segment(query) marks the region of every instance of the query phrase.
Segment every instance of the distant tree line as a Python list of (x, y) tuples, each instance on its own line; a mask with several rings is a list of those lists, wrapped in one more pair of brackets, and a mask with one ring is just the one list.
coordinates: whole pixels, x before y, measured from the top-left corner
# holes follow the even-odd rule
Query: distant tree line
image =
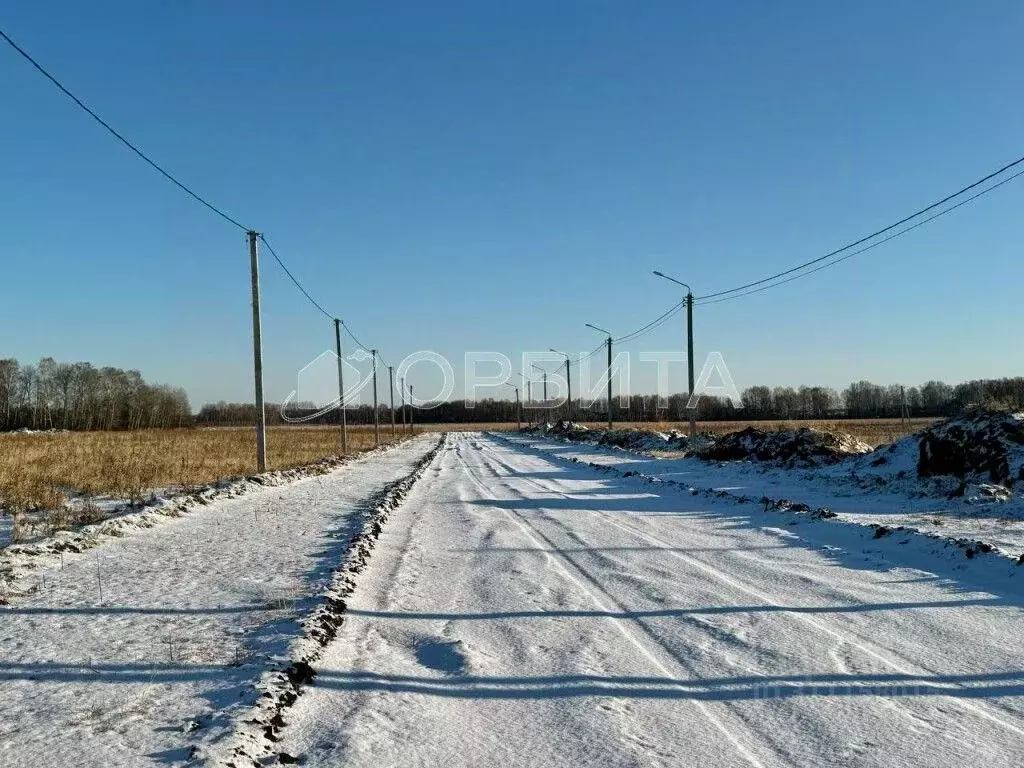
[[(879, 385), (866, 381), (857, 382), (840, 391), (822, 386), (781, 387), (753, 386), (741, 392), (744, 409), (738, 412), (726, 399), (704, 396), (699, 400), (697, 418), (708, 421), (737, 419), (794, 420), (802, 419), (932, 417), (953, 416), (972, 404), (1024, 410), (1024, 377), (972, 381), (955, 385), (932, 380), (921, 386)], [(518, 418), (515, 402), (508, 400), (482, 399), (471, 404), (461, 400), (433, 403), (415, 409), (415, 423), (468, 423), (513, 422)], [(683, 392), (661, 399), (654, 395), (634, 395), (614, 400), (615, 419), (625, 421), (659, 421), (684, 419), (688, 396)], [(203, 406), (196, 418), (196, 423), (209, 425), (252, 424), (256, 413), (253, 404), (220, 403)], [(316, 410), (311, 404), (296, 404), (287, 411), (289, 418), (309, 419), (311, 424), (331, 424), (339, 422), (336, 409), (311, 419)], [(523, 407), (523, 421), (553, 420), (567, 416), (566, 405), (545, 409), (539, 401)], [(578, 420), (599, 421), (607, 418), (607, 402), (599, 399), (585, 404), (574, 403), (572, 416)], [(373, 407), (363, 405), (345, 410), (349, 424), (373, 424)], [(267, 405), (267, 424), (285, 423), (278, 405)], [(381, 405), (379, 417), (382, 424), (390, 424), (390, 409)], [(402, 421), (400, 409), (396, 420)]]
[(45, 356), (35, 364), (20, 365), (15, 359), (0, 359), (0, 430), (30, 429), (107, 430), (192, 426), (193, 419), (187, 394), (184, 390), (145, 382), (139, 371), (107, 367), (97, 368), (86, 362), (62, 363)]
[[(97, 368), (87, 362), (62, 363), (46, 356), (35, 364), (21, 365), (14, 359), (0, 359), (0, 430), (35, 429), (107, 430), (202, 425), (250, 425), (255, 419), (255, 405), (220, 402), (206, 405), (193, 417), (185, 390), (147, 383), (138, 371), (107, 367)], [(861, 380), (840, 391), (821, 386), (781, 387), (752, 386), (741, 393), (744, 410), (736, 411), (725, 399), (704, 396), (699, 402), (697, 417), (702, 420), (760, 419), (775, 420), (845, 418), (939, 417), (954, 415), (973, 404), (1024, 410), (1024, 377), (968, 381), (955, 386), (932, 380), (919, 387), (884, 386)], [(515, 402), (505, 399), (481, 399), (472, 404), (460, 399), (411, 409), (406, 405), (406, 417), (418, 423), (467, 423), (514, 422), (518, 416)], [(615, 400), (615, 419), (629, 421), (675, 420), (685, 418), (686, 393), (659, 400), (655, 395), (637, 395)], [(266, 405), (267, 424), (278, 425), (293, 420), (314, 424), (331, 424), (339, 422), (336, 409), (317, 416), (312, 403), (291, 404), (283, 416), (279, 404)], [(566, 405), (547, 409), (537, 402), (523, 405), (523, 421), (551, 420), (568, 416)], [(599, 421), (607, 418), (607, 402), (601, 399), (573, 406), (573, 419)], [(373, 407), (364, 405), (345, 409), (349, 424), (373, 424)], [(390, 410), (382, 404), (379, 414), (381, 424), (390, 425)], [(395, 419), (402, 423), (401, 409)]]

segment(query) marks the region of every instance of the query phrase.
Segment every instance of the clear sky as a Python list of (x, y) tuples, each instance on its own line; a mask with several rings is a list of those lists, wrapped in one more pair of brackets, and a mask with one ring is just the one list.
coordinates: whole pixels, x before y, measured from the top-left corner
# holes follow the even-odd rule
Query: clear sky
[[(590, 350), (601, 338), (584, 321), (626, 334), (678, 300), (674, 287), (649, 273), (658, 268), (689, 282), (698, 295), (753, 280), (853, 240), (1023, 154), (1024, 5), (1017, 2), (535, 2), (97, 2), (4, 3), (0, 26), (109, 121), (198, 191), (265, 235), (318, 299), (393, 362), (416, 350), (433, 349), (460, 362), (465, 351)], [(186, 386), (194, 402), (252, 399), (248, 253), (242, 234), (186, 197), (113, 140), (6, 46), (0, 46), (0, 211), (0, 355), (32, 361), (43, 355), (140, 369), (147, 379)], [(738, 384), (843, 384), (862, 377), (889, 384), (1022, 374), (1024, 178), (899, 240), (805, 279), (736, 301), (696, 309), (696, 357), (722, 351)], [(268, 395), (280, 399), (295, 387), (296, 370), (334, 343), (332, 329), (265, 257), (263, 296)], [(681, 316), (631, 347), (632, 351), (681, 349)], [(634, 388), (652, 389), (655, 369), (634, 365)], [(675, 365), (671, 380), (683, 389), (684, 371)]]

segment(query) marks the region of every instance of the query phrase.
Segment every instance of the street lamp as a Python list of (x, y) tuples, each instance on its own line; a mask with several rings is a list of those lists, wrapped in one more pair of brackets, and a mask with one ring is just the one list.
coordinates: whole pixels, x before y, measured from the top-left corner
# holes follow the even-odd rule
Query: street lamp
[(608, 429), (611, 430), (613, 421), (612, 406), (612, 338), (611, 332), (586, 322), (585, 326), (604, 334), (607, 336), (607, 389), (608, 411)]
[(567, 418), (570, 422), (573, 416), (572, 409), (572, 394), (570, 368), (570, 356), (566, 353), (560, 351), (553, 348), (549, 348), (549, 351), (565, 357), (565, 363), (567, 387), (567, 397), (566, 408)]
[(532, 364), (532, 367), (542, 373), (543, 381), (543, 401), (544, 407), (546, 407), (548, 398), (547, 395), (547, 378), (548, 374), (546, 370), (542, 368), (535, 364)]
[(687, 352), (688, 374), (688, 385), (689, 389), (687, 407), (689, 418), (689, 434), (691, 441), (696, 435), (696, 408), (690, 408), (689, 403), (693, 400), (694, 385), (693, 318), (693, 297), (690, 285), (655, 270), (653, 274), (685, 288), (686, 292), (684, 299), (687, 309)]
[[(522, 379), (525, 384), (526, 390), (526, 404), (528, 408), (532, 400), (532, 394), (531, 383), (529, 379), (521, 372), (516, 372)], [(529, 423), (532, 425), (532, 414), (531, 414)]]
[(515, 396), (517, 425), (517, 430), (522, 431), (522, 412), (520, 398), (520, 388), (508, 382), (506, 382), (506, 386), (513, 388), (515, 392)]

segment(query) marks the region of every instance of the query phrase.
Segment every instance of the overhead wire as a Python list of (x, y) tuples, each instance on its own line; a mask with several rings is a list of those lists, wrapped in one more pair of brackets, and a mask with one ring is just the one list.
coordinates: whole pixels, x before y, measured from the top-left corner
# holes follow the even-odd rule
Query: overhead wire
[(725, 296), (710, 300), (696, 299), (695, 305), (709, 305), (731, 300), (758, 293), (793, 281), (847, 260), (901, 236), (955, 210), (960, 207), (1010, 182), (1024, 174), (1024, 170), (1020, 170), (1008, 177), (936, 213), (864, 247), (802, 273), (737, 294)]
[(250, 229), (193, 190), (152, 159), (137, 146), (115, 129), (73, 93), (0, 28), (0, 36), (19, 54), (64, 94), (125, 146), (169, 181), (212, 212), (233, 225), (245, 231), (250, 231)]
[[(29, 63), (61, 92), (117, 140), (162, 176), (190, 197), (221, 218), (241, 230), (251, 233), (251, 229), (194, 190), (153, 159), (137, 145), (116, 129), (76, 95), (5, 32), (0, 28), (0, 37), (15, 51)], [(270, 252), (274, 259), (291, 281), (314, 307), (327, 317), (333, 319), (333, 315), (325, 310), (321, 304), (309, 293), (275, 251), (264, 235), (258, 236)]]
[(652, 321), (644, 326), (626, 335), (613, 339), (613, 343), (621, 343), (633, 340), (642, 336), (654, 330), (686, 306), (686, 299), (684, 299), (671, 307)]
[(328, 311), (318, 302), (312, 296), (284, 263), (264, 235), (260, 233), (259, 238), (266, 247), (274, 259), (295, 286), (316, 309), (329, 319), (333, 320), (337, 317)]
[[(863, 244), (897, 228), (924, 214), (937, 208), (1015, 167), (1024, 163), (1024, 155), (945, 197), (887, 226), (823, 255), (770, 276), (733, 288), (696, 297), (700, 299), (711, 299), (740, 291), (774, 281), (780, 278), (827, 260), (839, 254)], [(1001, 184), (989, 188), (986, 192), (1002, 185)], [(977, 195), (969, 199), (974, 199), (981, 195)]]

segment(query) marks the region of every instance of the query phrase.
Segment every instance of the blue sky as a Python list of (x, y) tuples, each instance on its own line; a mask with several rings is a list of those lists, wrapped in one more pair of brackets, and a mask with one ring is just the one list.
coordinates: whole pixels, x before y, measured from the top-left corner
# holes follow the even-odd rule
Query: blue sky
[[(752, 280), (840, 246), (1023, 154), (1024, 105), (1019, 99), (1024, 9), (1019, 3), (619, 2), (418, 3), (123, 2), (7, 4), (0, 26), (106, 118), (199, 192), (266, 236), (321, 302), (394, 362), (421, 348), (436, 350), (459, 364), (465, 351), (588, 350), (601, 340), (584, 321), (626, 334), (678, 300), (672, 286), (649, 275), (658, 268), (689, 282), (698, 295)], [(148, 379), (186, 386), (194, 402), (251, 399), (251, 349), (247, 252), (243, 235), (174, 189), (89, 120), (7, 47), (0, 49), (2, 176), (0, 355), (32, 361), (43, 355), (140, 369)], [(857, 378), (906, 383), (1021, 374), (1023, 179), (899, 240), (800, 281), (697, 311), (697, 357), (722, 351), (738, 384), (843, 384)], [(265, 257), (263, 303), (268, 394), (281, 399), (295, 387), (296, 371), (332, 344), (332, 329)], [(631, 347), (632, 352), (681, 348), (681, 317)], [(654, 367), (633, 364), (635, 390), (654, 388)], [(670, 375), (680, 389), (686, 379), (681, 364)]]

